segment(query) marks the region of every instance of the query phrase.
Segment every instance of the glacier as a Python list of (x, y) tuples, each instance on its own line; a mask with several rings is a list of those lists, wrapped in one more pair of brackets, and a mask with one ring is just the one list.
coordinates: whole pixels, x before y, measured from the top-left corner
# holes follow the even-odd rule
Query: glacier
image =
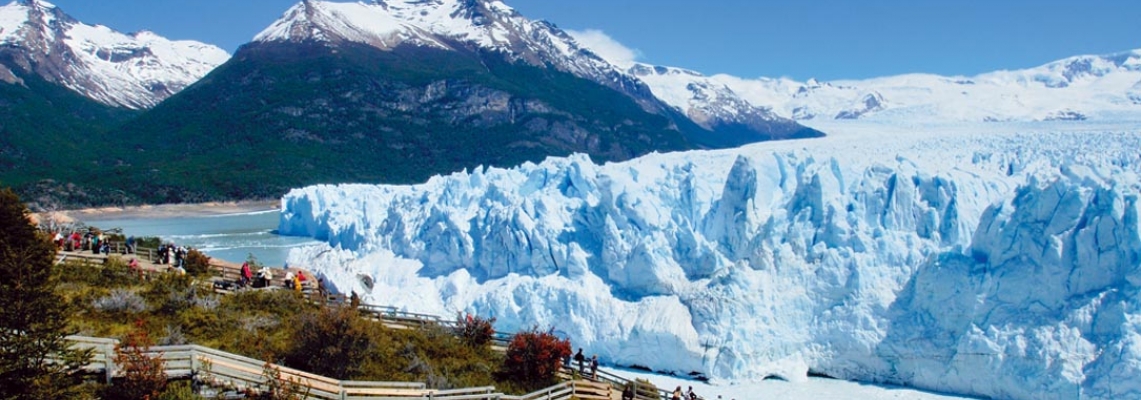
[(716, 382), (750, 382), (772, 377), (802, 382), (811, 374), (967, 395), (1006, 398), (1141, 398), (1141, 300), (1141, 235), (1137, 223), (1141, 134), (1137, 124), (1009, 123), (930, 125), (853, 122), (817, 128), (831, 133), (827, 138), (762, 143), (729, 150), (653, 154), (625, 162), (598, 165), (582, 154), (508, 169), (482, 168), (437, 177), (418, 185), (321, 185), (292, 190), (282, 198), (279, 234), (314, 237), (323, 244), (292, 250), (288, 263), (312, 268), (343, 293), (354, 292), (371, 302), (442, 315), (466, 312), (495, 317), (502, 331), (548, 326), (609, 364), (704, 375)]

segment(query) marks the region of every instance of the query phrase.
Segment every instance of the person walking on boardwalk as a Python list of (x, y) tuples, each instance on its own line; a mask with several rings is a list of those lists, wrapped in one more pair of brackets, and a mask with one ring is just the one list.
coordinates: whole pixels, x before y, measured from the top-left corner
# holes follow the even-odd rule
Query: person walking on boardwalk
[(583, 354), (583, 349), (579, 348), (577, 353), (575, 354), (574, 359), (578, 364), (580, 374), (585, 372), (584, 366), (585, 358)]
[(671, 398), (671, 400), (682, 400), (682, 391), (681, 386), (677, 386), (675, 390), (673, 392)]
[(591, 379), (593, 380), (597, 380), (597, 371), (599, 364), (597, 355), (595, 354), (596, 355), (592, 355), (590, 366), (591, 372)]

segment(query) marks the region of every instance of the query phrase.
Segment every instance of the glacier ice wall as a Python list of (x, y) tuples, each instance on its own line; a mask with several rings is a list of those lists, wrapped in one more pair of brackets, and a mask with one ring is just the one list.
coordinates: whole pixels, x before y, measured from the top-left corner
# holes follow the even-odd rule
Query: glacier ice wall
[(412, 186), (315, 186), (292, 191), (283, 198), (280, 233), (315, 237), (329, 244), (296, 251), (290, 261), (317, 269), (341, 290), (359, 292), (369, 301), (447, 315), (463, 311), (496, 317), (502, 330), (548, 325), (607, 362), (681, 372), (697, 371), (718, 380), (804, 379), (810, 371), (848, 379), (899, 384), (947, 392), (1007, 398), (1141, 397), (1141, 312), (1137, 204), (1138, 134), (1060, 133), (886, 137), (851, 136), (810, 141), (760, 144), (727, 151), (655, 154), (627, 162), (597, 165), (581, 155), (508, 169), (476, 169)]

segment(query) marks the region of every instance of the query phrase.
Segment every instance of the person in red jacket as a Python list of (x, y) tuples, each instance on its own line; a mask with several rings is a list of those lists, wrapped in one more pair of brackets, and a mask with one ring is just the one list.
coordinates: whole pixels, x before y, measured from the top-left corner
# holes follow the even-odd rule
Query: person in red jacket
[(252, 272), (249, 266), (248, 261), (242, 264), (240, 275), (241, 274), (239, 285), (241, 287), (245, 287), (251, 283), (252, 279)]

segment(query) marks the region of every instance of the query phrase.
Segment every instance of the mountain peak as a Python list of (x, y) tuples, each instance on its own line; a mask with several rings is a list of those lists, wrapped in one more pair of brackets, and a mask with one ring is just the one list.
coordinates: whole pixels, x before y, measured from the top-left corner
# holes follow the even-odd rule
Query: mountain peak
[[(41, 0), (18, 0), (0, 8), (0, 44), (13, 45), (0, 49), (7, 61), (0, 68), (16, 75), (33, 74), (107, 105), (131, 108), (148, 108), (194, 82), (229, 58), (228, 53), (217, 47), (191, 41), (171, 41), (152, 32), (143, 31), (128, 35), (100, 25), (89, 25), (76, 20), (51, 3)], [(17, 82), (4, 74), (0, 81)]]
[[(405, 43), (421, 46), (449, 48), (445, 41), (477, 42), (481, 47), (496, 47), (497, 39), (509, 37), (511, 32), (493, 31), (492, 23), (518, 15), (513, 9), (498, 1), (476, 0), (379, 0), (369, 3), (346, 3), (318, 0), (303, 0), (285, 12), (283, 16), (255, 37), (254, 42), (293, 41), (315, 41), (334, 44), (346, 41), (367, 44), (382, 49), (390, 49)], [(499, 23), (499, 29), (507, 25)]]
[(28, 7), (40, 8), (45, 9), (56, 8), (55, 5), (46, 1), (38, 0), (17, 0), (16, 4)]

